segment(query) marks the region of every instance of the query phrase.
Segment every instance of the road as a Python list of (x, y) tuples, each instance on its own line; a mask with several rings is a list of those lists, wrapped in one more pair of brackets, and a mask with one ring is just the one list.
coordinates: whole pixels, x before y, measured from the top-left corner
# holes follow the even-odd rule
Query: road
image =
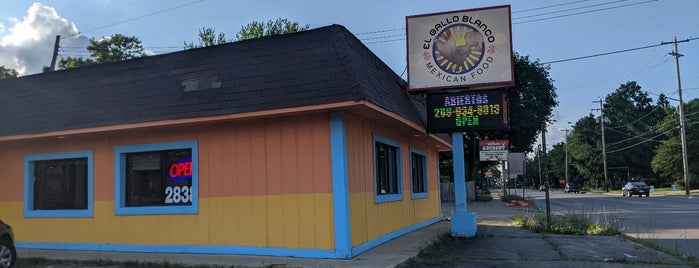
[[(550, 196), (551, 212), (561, 212), (576, 211), (598, 216), (602, 219), (621, 219), (621, 223), (624, 233), (653, 242), (667, 248), (677, 250), (689, 256), (699, 258), (699, 196), (655, 196), (651, 193), (651, 197), (622, 197), (620, 191), (615, 191), (605, 194), (580, 194), (551, 191)], [(537, 206), (542, 209), (546, 209), (545, 193), (531, 190), (526, 192), (528, 198), (533, 198)], [(521, 196), (521, 189), (517, 193)]]

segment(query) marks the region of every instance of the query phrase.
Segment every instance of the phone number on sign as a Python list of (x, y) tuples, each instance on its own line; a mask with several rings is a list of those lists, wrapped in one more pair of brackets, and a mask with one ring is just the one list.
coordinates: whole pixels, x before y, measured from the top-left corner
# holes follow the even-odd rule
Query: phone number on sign
[(501, 115), (501, 109), (500, 104), (490, 104), (488, 105), (467, 106), (455, 107), (442, 107), (434, 108), (434, 118), (445, 118), (456, 117), (473, 116), (496, 115)]

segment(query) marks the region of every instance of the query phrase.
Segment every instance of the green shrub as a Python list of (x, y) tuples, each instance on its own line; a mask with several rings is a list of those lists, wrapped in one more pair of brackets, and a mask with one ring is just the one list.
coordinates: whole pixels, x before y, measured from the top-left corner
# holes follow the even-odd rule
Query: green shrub
[(499, 198), (501, 198), (501, 201), (506, 202), (511, 202), (513, 200), (521, 201), (525, 201), (526, 200), (522, 197), (517, 195), (503, 195)]
[(551, 230), (547, 229), (547, 219), (545, 213), (532, 213), (513, 216), (513, 223), (520, 226), (521, 228), (537, 232), (543, 232), (559, 234), (594, 235), (604, 235), (609, 236), (621, 234), (621, 222), (618, 217), (614, 217), (608, 218), (605, 213), (604, 218), (594, 218), (592, 214), (581, 212), (575, 212), (571, 211), (563, 214), (555, 214), (551, 215)]
[(475, 201), (485, 201), (483, 202), (492, 201), (493, 199), (493, 197), (489, 194), (479, 194), (477, 195), (476, 196)]

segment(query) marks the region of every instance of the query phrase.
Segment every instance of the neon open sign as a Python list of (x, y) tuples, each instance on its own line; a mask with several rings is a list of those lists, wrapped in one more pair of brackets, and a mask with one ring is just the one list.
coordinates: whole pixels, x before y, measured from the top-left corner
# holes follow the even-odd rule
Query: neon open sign
[(185, 158), (171, 165), (169, 171), (169, 178), (174, 181), (182, 181), (186, 180), (191, 179), (193, 171), (192, 170), (192, 158)]
[(506, 91), (481, 91), (479, 92), (437, 94), (428, 94), (427, 99), (427, 117), (428, 131), (437, 133), (442, 132), (448, 132), (474, 130), (488, 130), (507, 129), (509, 125), (507, 113), (507, 95)]

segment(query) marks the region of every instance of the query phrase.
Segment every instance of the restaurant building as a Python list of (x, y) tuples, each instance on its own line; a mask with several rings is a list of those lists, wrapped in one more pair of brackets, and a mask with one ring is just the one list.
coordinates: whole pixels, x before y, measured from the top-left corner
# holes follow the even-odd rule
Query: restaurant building
[(0, 80), (0, 218), (14, 226), (17, 248), (109, 251), (236, 254), (348, 259), (382, 243), (440, 220), (438, 151), (451, 150), (449, 141), (426, 132), (424, 98), (406, 93), (405, 82), (343, 26), (333, 25), (311, 30), (86, 67)]

